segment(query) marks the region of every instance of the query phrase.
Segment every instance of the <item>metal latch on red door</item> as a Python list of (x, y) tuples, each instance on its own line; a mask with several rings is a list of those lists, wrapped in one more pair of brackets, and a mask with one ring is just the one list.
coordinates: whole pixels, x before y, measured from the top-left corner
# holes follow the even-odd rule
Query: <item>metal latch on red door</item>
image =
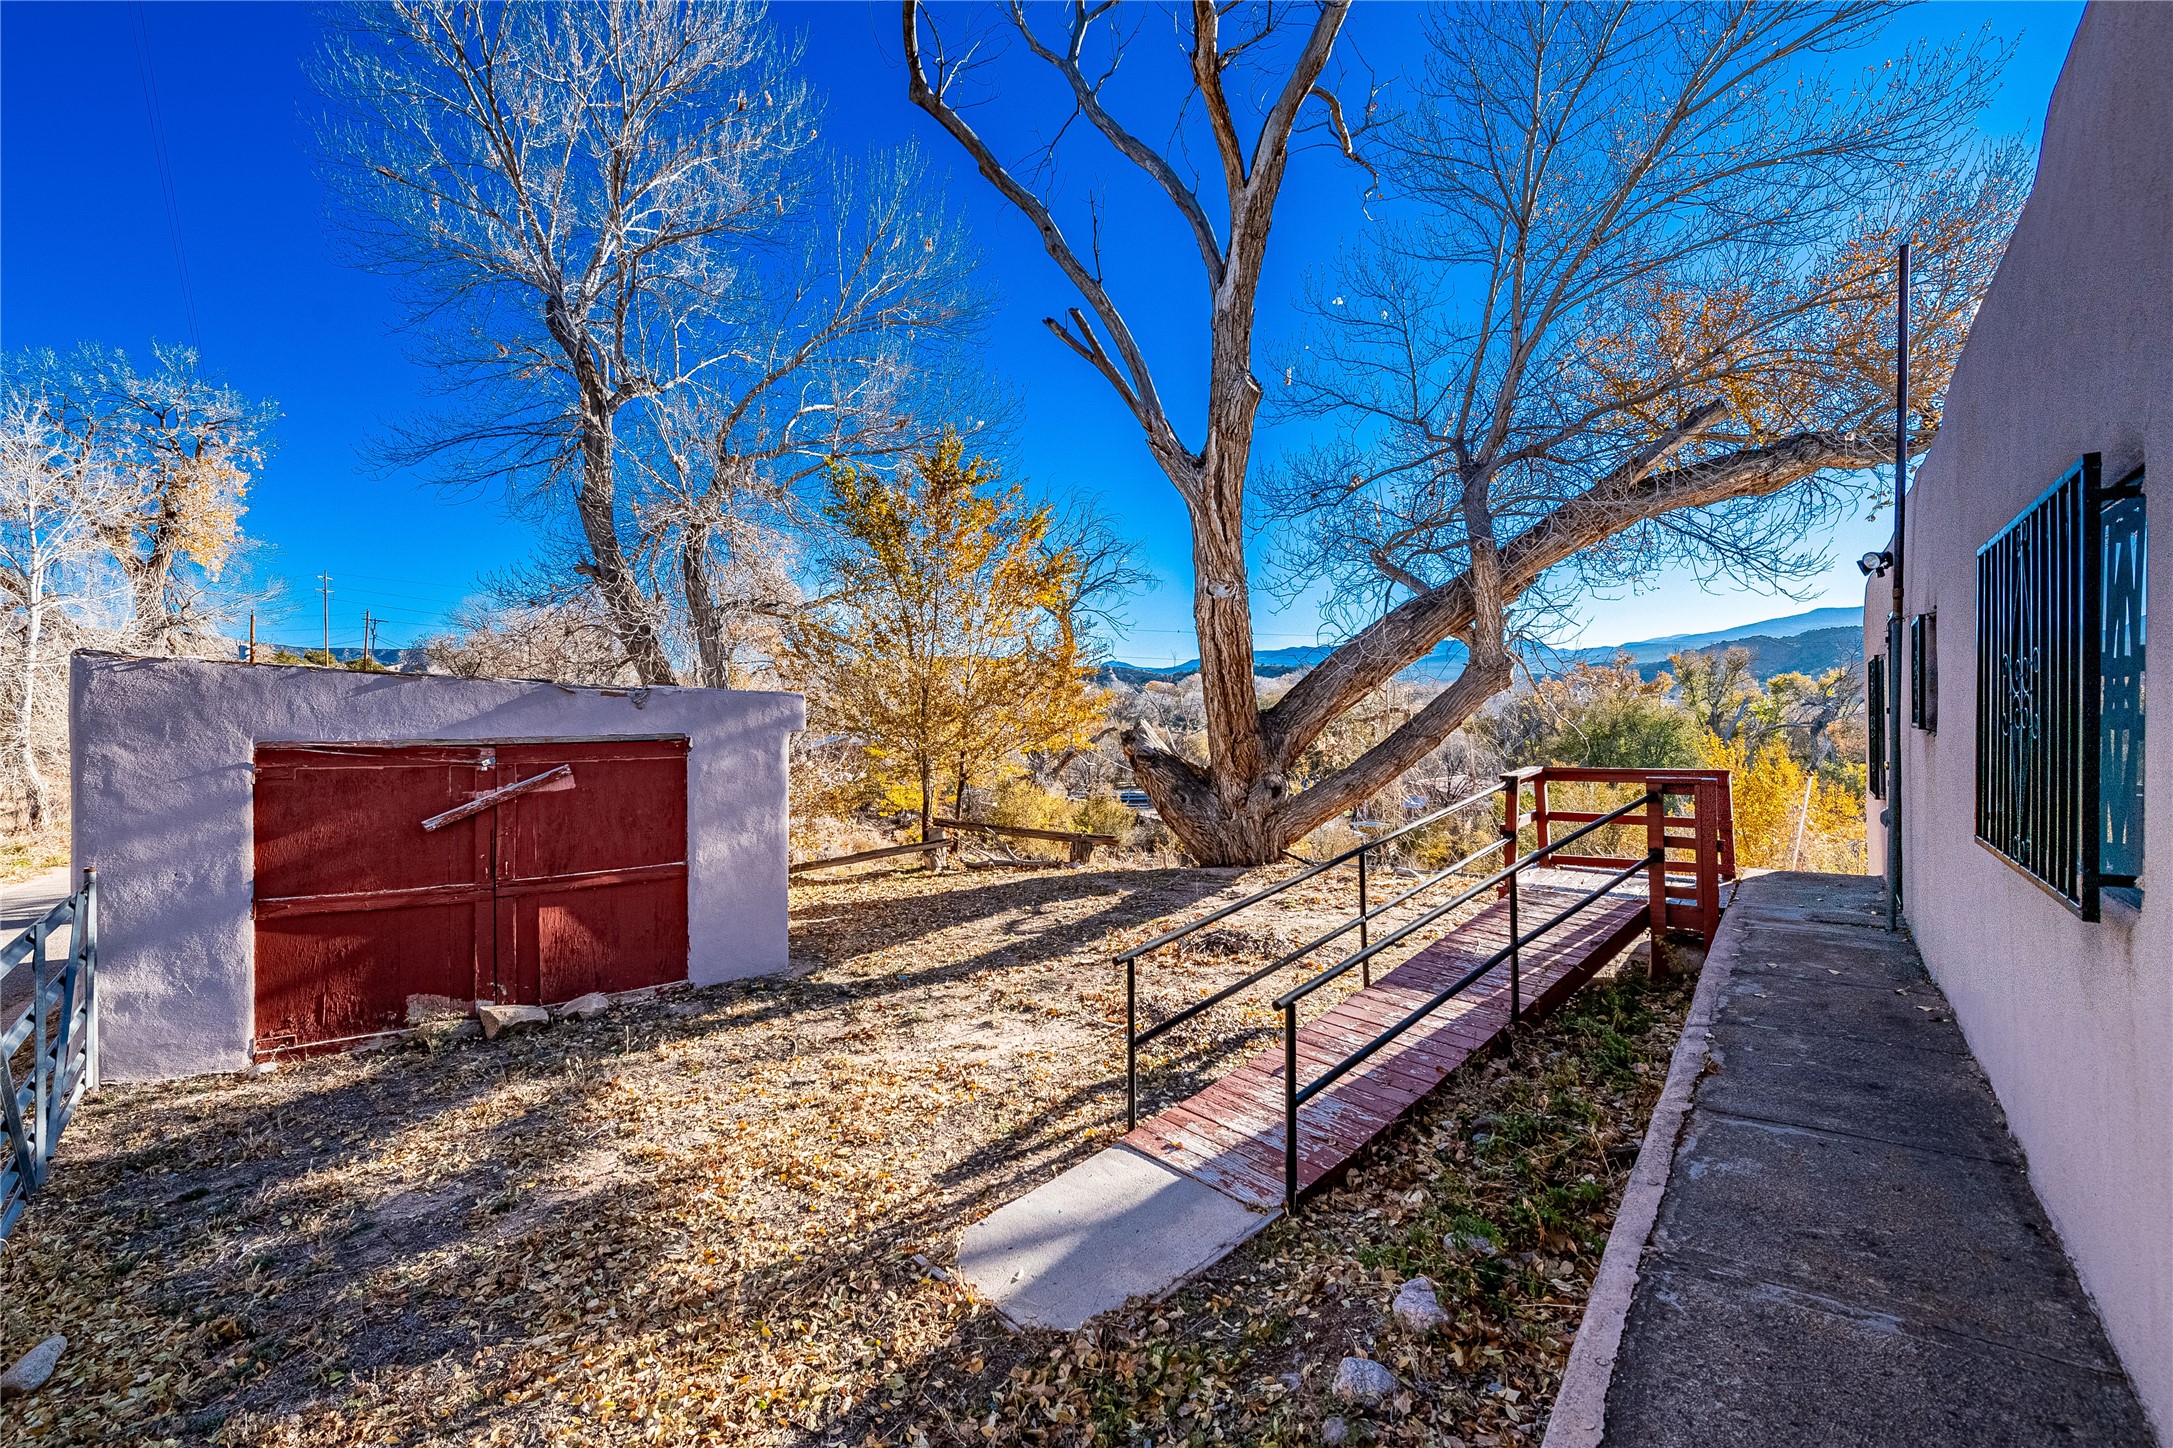
[(481, 794), (461, 805), (422, 821), (422, 830), (433, 831), (481, 813), (509, 800), (527, 794), (564, 791), (576, 788), (571, 766), (562, 764), (541, 774)]

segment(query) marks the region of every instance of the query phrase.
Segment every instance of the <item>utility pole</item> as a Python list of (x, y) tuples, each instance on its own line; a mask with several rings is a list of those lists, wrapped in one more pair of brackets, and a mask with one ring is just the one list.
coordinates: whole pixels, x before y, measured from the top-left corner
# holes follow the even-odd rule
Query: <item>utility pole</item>
[(322, 608), (323, 630), (323, 650), (329, 660), (330, 656), (329, 609), (330, 581), (328, 573), (319, 573)]
[(374, 655), (372, 649), (372, 613), (366, 608), (364, 622), (363, 647), (363, 657), (366, 662), (374, 660)]
[(1888, 658), (1887, 840), (1888, 930), (1901, 929), (1903, 848), (1902, 748), (1902, 657), (1904, 634), (1904, 565), (1906, 538), (1908, 363), (1910, 320), (1909, 291), (1910, 245), (1903, 242), (1898, 257), (1894, 483), (1894, 533), (1891, 551), (1891, 607), (1887, 624)]

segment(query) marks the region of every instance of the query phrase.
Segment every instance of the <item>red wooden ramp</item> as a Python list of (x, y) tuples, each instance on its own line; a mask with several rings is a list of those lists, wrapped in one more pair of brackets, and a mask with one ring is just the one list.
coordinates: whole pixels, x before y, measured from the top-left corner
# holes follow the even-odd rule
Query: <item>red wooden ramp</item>
[[(1330, 1086), (1299, 1113), (1299, 1191), (1304, 1192), (1334, 1173), (1470, 1056), (1486, 1048), (1510, 1024), (1509, 965), (1503, 962)], [(1280, 1209), (1285, 1197), (1284, 1049), (1279, 1045), (1253, 1058), (1195, 1096), (1143, 1122), (1122, 1140), (1129, 1147), (1262, 1210)], [(1509, 944), (1508, 908), (1505, 901), (1490, 907), (1299, 1030), (1297, 1051), (1302, 1084), (1317, 1078)], [(1519, 986), (1525, 1016), (1548, 1012), (1649, 928), (1651, 902), (1643, 894), (1609, 896), (1522, 949)], [(1525, 921), (1541, 920), (1571, 904), (1581, 892), (1573, 888), (1527, 885), (1519, 888)]]
[[(1575, 769), (1550, 766), (1506, 773), (1498, 790), (1482, 791), (1120, 954), (1127, 981), (1127, 1148), (1252, 1207), (1291, 1209), (1471, 1055), (1485, 1048), (1517, 1018), (1550, 1010), (1643, 932), (1690, 930), (1710, 940), (1719, 918), (1722, 882), (1735, 874), (1728, 773), (1724, 771)], [(1341, 925), (1148, 1027), (1139, 1025), (1139, 961), (1146, 955), (1348, 862), (1357, 875), (1357, 913)], [(1137, 1121), (1140, 1049), (1181, 1024), (1320, 955), (1356, 933), (1357, 950), (1277, 998), (1283, 1040), (1199, 1093), (1145, 1121)], [(1499, 798), (1499, 837), (1386, 901), (1368, 902), (1368, 857), (1401, 839)], [(1302, 1026), (1299, 1012), (1315, 992), (1360, 966), (1372, 972), (1419, 930), (1453, 921), (1452, 932)], [(1632, 842), (1645, 846), (1636, 855), (1608, 854)], [(1495, 898), (1462, 921), (1451, 914)]]

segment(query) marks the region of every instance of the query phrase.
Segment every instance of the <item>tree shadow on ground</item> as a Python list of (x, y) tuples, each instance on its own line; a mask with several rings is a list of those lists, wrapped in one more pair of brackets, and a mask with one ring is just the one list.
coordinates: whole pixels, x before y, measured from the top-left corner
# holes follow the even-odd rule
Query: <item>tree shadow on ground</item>
[[(291, 1441), (427, 1442), (514, 1425), (515, 1436), (579, 1422), (542, 1387), (631, 1342), (668, 1356), (724, 1341), (744, 1380), (769, 1359), (752, 1323), (769, 1313), (808, 1310), (853, 1283), (839, 1338), (898, 1343), (916, 1312), (953, 1334), (973, 1319), (960, 1294), (911, 1265), (908, 1253), (943, 1242), (976, 1203), (1016, 1195), (1097, 1145), (1068, 1122), (1121, 1111), (1122, 1078), (1076, 1083), (926, 1174), (929, 1188), (873, 1211), (844, 1210), (816, 1189), (767, 1178), (730, 1203), (718, 1199), (714, 1160), (729, 1140), (682, 1152), (644, 1132), (644, 1094), (665, 1093), (683, 1056), (720, 1075), (797, 1058), (803, 1041), (780, 1031), (867, 996), (887, 997), (1060, 960), (1098, 936), (1156, 919), (1229, 887), (1229, 877), (1167, 871), (1127, 891), (1093, 875), (995, 881), (959, 892), (966, 917), (985, 921), (1030, 903), (1112, 894), (1106, 909), (955, 963), (887, 976), (756, 980), (625, 1005), (602, 1020), (428, 1054), (412, 1049), (318, 1059), (269, 1076), (115, 1090), (93, 1099), (0, 1269), (6, 1342), (63, 1330), (76, 1340), (51, 1407), (46, 1441), (254, 1442), (292, 1413), (328, 1426)], [(874, 1387), (855, 1405), (816, 1410), (827, 1430), (884, 1410)], [(745, 1106), (669, 1127), (715, 1136), (754, 1113)], [(751, 1247), (762, 1214), (802, 1226)], [(880, 1379), (871, 1363), (849, 1366), (856, 1383)], [(700, 1255), (746, 1253), (721, 1271)]]

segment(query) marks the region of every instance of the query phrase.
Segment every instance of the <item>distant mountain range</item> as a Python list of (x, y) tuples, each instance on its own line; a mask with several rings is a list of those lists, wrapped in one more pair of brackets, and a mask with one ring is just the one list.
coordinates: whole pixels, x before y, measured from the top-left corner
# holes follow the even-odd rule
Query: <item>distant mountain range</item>
[[(1751, 651), (1753, 671), (1761, 678), (1792, 670), (1813, 673), (1861, 661), (1861, 607), (1830, 607), (1710, 632), (1672, 635), (1620, 644), (1547, 652), (1540, 664), (1555, 673), (1580, 663), (1609, 664), (1625, 653), (1647, 678), (1664, 667), (1670, 655), (1739, 645)], [(1397, 675), (1406, 682), (1444, 682), (1457, 676), (1466, 651), (1460, 642), (1447, 641)], [(1312, 667), (1332, 652), (1331, 646), (1317, 645), (1262, 650), (1255, 655), (1255, 674), (1276, 677)], [(1198, 659), (1160, 668), (1113, 661), (1102, 668), (1103, 679), (1138, 685), (1152, 680), (1175, 681), (1199, 672)]]

